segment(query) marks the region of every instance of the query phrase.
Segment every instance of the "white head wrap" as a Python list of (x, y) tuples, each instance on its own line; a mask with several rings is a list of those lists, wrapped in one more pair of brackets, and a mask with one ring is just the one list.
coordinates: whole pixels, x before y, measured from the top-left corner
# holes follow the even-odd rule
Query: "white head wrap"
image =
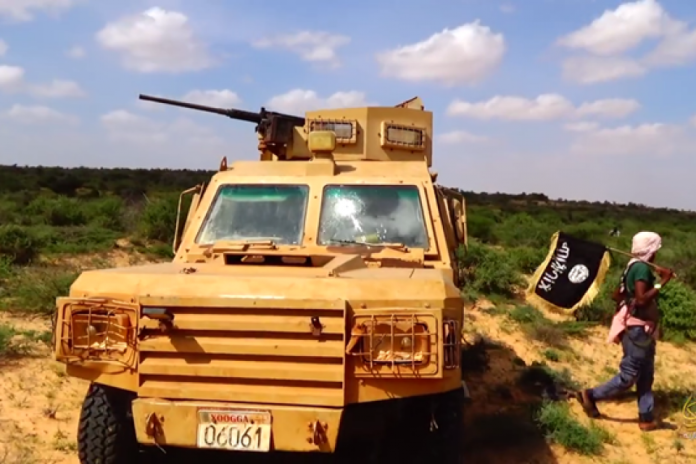
[(662, 242), (660, 235), (654, 232), (639, 232), (633, 237), (631, 253), (635, 256), (629, 261), (628, 265), (630, 265), (634, 262), (639, 261), (647, 261), (661, 248)]

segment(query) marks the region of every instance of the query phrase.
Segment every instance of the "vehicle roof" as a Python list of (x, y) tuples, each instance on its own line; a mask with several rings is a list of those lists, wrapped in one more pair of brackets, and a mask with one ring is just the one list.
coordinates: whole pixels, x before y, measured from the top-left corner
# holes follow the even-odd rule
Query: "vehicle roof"
[(410, 161), (339, 161), (335, 161), (335, 171), (332, 167), (331, 172), (324, 170), (317, 170), (315, 162), (305, 161), (266, 162), (261, 161), (236, 161), (228, 166), (227, 170), (219, 172), (215, 175), (215, 179), (220, 182), (226, 182), (241, 177), (278, 177), (289, 180), (294, 177), (322, 177), (351, 178), (359, 177), (366, 178), (395, 178), (401, 179), (410, 178), (414, 180), (430, 180), (430, 175), (425, 163)]

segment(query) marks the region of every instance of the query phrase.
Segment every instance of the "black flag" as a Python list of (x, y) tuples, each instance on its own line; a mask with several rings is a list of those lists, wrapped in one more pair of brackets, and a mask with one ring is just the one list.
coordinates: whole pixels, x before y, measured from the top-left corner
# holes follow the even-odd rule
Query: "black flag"
[(559, 231), (553, 235), (549, 252), (545, 260), (538, 268), (534, 274), (526, 293), (527, 302), (536, 307), (568, 313), (572, 313), (576, 309), (589, 303), (597, 296), (611, 263), (611, 256), (608, 248), (602, 244), (579, 239)]

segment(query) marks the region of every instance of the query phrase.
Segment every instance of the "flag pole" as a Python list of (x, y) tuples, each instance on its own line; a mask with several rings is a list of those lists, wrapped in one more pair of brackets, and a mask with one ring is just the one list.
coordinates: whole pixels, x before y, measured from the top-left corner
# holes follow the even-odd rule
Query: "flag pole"
[[(640, 259), (630, 253), (616, 248), (610, 247), (607, 246), (606, 248), (611, 251), (618, 253), (631, 258), (638, 259)], [(663, 269), (662, 267), (653, 263), (640, 260), (649, 266), (657, 270), (659, 269)], [(677, 274), (673, 272), (673, 278), (677, 278)]]

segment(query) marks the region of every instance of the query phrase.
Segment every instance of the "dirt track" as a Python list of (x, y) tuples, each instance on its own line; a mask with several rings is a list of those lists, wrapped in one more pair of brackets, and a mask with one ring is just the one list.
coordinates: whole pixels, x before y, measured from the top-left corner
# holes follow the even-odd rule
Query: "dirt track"
[[(474, 403), (467, 411), (469, 429), (464, 439), (467, 444), (468, 463), (502, 464), (507, 463), (576, 464), (596, 462), (616, 464), (669, 462), (678, 464), (696, 462), (696, 440), (679, 440), (676, 430), (660, 430), (647, 435), (640, 432), (635, 422), (636, 410), (635, 400), (600, 405), (603, 412), (613, 419), (600, 421), (615, 437), (614, 444), (607, 445), (603, 458), (589, 458), (570, 453), (555, 445), (549, 445), (528, 420), (522, 419), (520, 408), (533, 399), (515, 386), (514, 379), (519, 373), (518, 357), (528, 363), (542, 360), (540, 345), (530, 342), (518, 331), (511, 330), (500, 316), (493, 316), (478, 309), (467, 312), (468, 323), (502, 346), (488, 350), (489, 370), (479, 373), (473, 372), (466, 375)], [(0, 380), (0, 464), (78, 464), (75, 438), (80, 405), (87, 386), (85, 382), (66, 377), (61, 365), (52, 361), (47, 347), (38, 343), (33, 355), (20, 360), (3, 362)], [(605, 331), (597, 330), (587, 341), (572, 341), (576, 359), (557, 364), (570, 367), (574, 377), (584, 383), (595, 383), (606, 378), (619, 362), (619, 349), (604, 344)], [(656, 389), (672, 389), (678, 386), (696, 386), (696, 369), (693, 347), (679, 349), (662, 343), (658, 348)], [(0, 314), (0, 322), (10, 322), (20, 329), (47, 330), (47, 322), (40, 320), (9, 319)], [(677, 428), (680, 419), (677, 413), (665, 418)], [(297, 459), (282, 455), (277, 462), (289, 463)], [(303, 456), (297, 461), (307, 463), (321, 458)], [(253, 462), (266, 461), (265, 456), (247, 456)], [(573, 403), (573, 411), (584, 421), (579, 406)], [(217, 461), (214, 456), (205, 456), (206, 461)]]

